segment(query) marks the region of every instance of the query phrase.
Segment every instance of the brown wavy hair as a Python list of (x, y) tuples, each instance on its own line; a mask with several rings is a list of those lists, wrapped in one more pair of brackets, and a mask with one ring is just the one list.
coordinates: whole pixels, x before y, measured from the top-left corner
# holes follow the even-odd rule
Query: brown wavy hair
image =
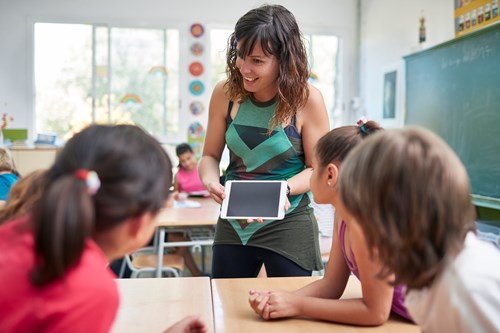
[(309, 74), (306, 49), (303, 41), (303, 37), (293, 14), (282, 5), (265, 5), (251, 10), (239, 19), (235, 26), (235, 31), (229, 36), (226, 58), (227, 64), (226, 68), (227, 80), (225, 84), (228, 98), (242, 103), (252, 95), (244, 89), (242, 76), (236, 64), (238, 54), (237, 43), (241, 41), (239, 53), (245, 57), (252, 53), (256, 43), (260, 43), (265, 54), (275, 56), (279, 62), (278, 86), (277, 103), (275, 113), (270, 122), (270, 130), (277, 125), (289, 122), (301, 107), (305, 105), (309, 96), (308, 80)]
[(418, 289), (431, 285), (434, 280), (442, 271), (447, 259), (457, 254), (462, 248), (466, 233), (474, 228), (475, 211), (471, 201), (469, 182), (466, 170), (456, 155), (443, 140), (428, 130), (415, 127), (410, 127), (397, 131), (385, 131), (375, 134), (356, 147), (347, 157), (340, 172), (340, 195), (345, 206), (362, 228), (372, 255), (383, 264), (379, 277), (386, 277), (395, 272), (395, 284), (405, 284), (408, 289)]

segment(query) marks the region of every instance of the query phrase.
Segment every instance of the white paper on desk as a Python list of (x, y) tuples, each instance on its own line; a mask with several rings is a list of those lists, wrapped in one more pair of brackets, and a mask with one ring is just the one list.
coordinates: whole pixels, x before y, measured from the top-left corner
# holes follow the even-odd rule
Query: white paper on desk
[(174, 201), (174, 203), (173, 207), (176, 208), (200, 208), (201, 206), (201, 204), (199, 202), (191, 200), (182, 200), (178, 201)]

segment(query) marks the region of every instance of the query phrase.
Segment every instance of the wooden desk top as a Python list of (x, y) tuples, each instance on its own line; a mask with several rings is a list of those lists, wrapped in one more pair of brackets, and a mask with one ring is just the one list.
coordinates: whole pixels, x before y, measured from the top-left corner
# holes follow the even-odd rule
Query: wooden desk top
[(120, 294), (120, 305), (116, 319), (111, 331), (113, 333), (135, 333), (139, 332), (158, 333), (163, 332), (173, 324), (188, 315), (198, 315), (206, 324), (208, 333), (214, 333), (210, 279), (206, 277), (184, 277), (180, 278), (158, 278), (116, 279)]
[(201, 207), (197, 208), (165, 208), (161, 210), (157, 217), (156, 222), (158, 226), (170, 226), (174, 227), (191, 226), (197, 226), (216, 225), (220, 212), (220, 205), (211, 198), (189, 198), (189, 200), (197, 201), (201, 203)]
[[(378, 333), (421, 333), (420, 328), (395, 317), (390, 319), (386, 324), (376, 327), (361, 327), (300, 318), (292, 318), (267, 321), (262, 319), (253, 311), (248, 303), (248, 293), (249, 289), (264, 290), (274, 289), (287, 290), (295, 290), (321, 277), (295, 277), (293, 278), (265, 278), (243, 279), (212, 279), (212, 291), (216, 332), (221, 333), (225, 332), (256, 333), (272, 332), (301, 333), (311, 332), (320, 333), (346, 332), (353, 333), (363, 332)], [(361, 288), (358, 280), (352, 275), (342, 298), (353, 298), (361, 296)]]

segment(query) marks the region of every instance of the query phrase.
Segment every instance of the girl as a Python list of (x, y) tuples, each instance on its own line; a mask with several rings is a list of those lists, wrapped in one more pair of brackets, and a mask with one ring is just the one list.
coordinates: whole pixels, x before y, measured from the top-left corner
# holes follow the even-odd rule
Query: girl
[[(118, 258), (142, 246), (150, 239), (155, 228), (154, 218), (167, 199), (171, 178), (171, 163), (165, 152), (157, 141), (135, 126), (102, 126), (94, 125), (75, 135), (58, 155), (56, 162), (47, 172), (44, 189), (31, 211), (33, 213), (5, 222), (0, 228), (0, 316), (0, 326), (4, 332), (108, 332), (115, 317), (118, 306), (118, 295), (113, 273), (107, 268), (109, 260)], [(197, 319), (192, 317), (178, 325), (197, 328), (201, 332), (205, 331), (205, 326)]]
[(181, 143), (176, 148), (176, 154), (179, 160), (179, 169), (175, 177), (174, 186), (174, 191), (173, 195), (175, 200), (178, 200), (182, 198), (181, 193), (186, 194), (194, 193), (201, 194), (208, 194), (199, 177), (196, 157), (192, 148), (188, 143)]
[(4, 205), (9, 195), (9, 192), (12, 186), (17, 182), (19, 178), (19, 174), (16, 169), (14, 165), (14, 161), (10, 152), (7, 148), (0, 147), (0, 207)]
[[(292, 293), (279, 291), (262, 292), (250, 291), (249, 301), (253, 309), (265, 319), (271, 319), (295, 316), (306, 316), (324, 320), (357, 325), (379, 325), (388, 320), (391, 310), (409, 319), (403, 304), (403, 297), (401, 286), (393, 287), (383, 280), (377, 278), (376, 273), (381, 269), (381, 264), (371, 259), (363, 235), (353, 221), (340, 210), (338, 187), (339, 170), (346, 168), (342, 162), (351, 150), (366, 137), (382, 129), (376, 122), (361, 120), (358, 126), (337, 127), (318, 141), (313, 159), (313, 172), (311, 178), (311, 188), (316, 202), (324, 204), (329, 203), (336, 208), (334, 227), (334, 237), (328, 265), (323, 279), (314, 282)], [(361, 281), (363, 298), (358, 299), (338, 300), (344, 291), (351, 271)]]
[(306, 52), (298, 25), (292, 13), (280, 5), (266, 5), (250, 11), (237, 21), (234, 33), (229, 37), (227, 53), (227, 81), (217, 84), (211, 98), (207, 131), (202, 158), (200, 162), (200, 175), (203, 183), (214, 199), (220, 204), (224, 197), (224, 186), (219, 183), (219, 164), (224, 147), (227, 143), (230, 155), (230, 163), (227, 169), (226, 180), (247, 180), (251, 179), (288, 180), (289, 200), (285, 206), (288, 210), (285, 219), (280, 221), (269, 220), (262, 223), (250, 223), (234, 220), (218, 220), (213, 250), (212, 273), (213, 278), (244, 277), (256, 277), (264, 262), (268, 276), (288, 276), (311, 275), (312, 271), (321, 269), (322, 265), (318, 242), (317, 226), (308, 196), (311, 167), (312, 150), (315, 143), (329, 128), (329, 121), (321, 93), (307, 82), (309, 75)]
[[(467, 172), (459, 159), (443, 140), (429, 131), (419, 128), (412, 127), (375, 136), (356, 148), (345, 161), (340, 177), (340, 194), (346, 210), (353, 216), (360, 230), (366, 235), (367, 247), (372, 255), (380, 260), (379, 276), (406, 285), (407, 289), (406, 304), (411, 315), (426, 333), (441, 332), (500, 332), (500, 252), (492, 244), (479, 240), (473, 231), (475, 214), (471, 199)], [(396, 278), (392, 280), (392, 271)]]

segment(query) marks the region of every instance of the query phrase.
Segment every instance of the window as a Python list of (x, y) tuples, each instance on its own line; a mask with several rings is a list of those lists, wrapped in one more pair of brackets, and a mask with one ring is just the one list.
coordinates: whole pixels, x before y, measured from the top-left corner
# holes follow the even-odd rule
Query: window
[(131, 123), (139, 125), (161, 140), (175, 137), (179, 132), (179, 34), (177, 29), (145, 29), (69, 24), (35, 23), (35, 89), (36, 96), (35, 111), (37, 132), (54, 132), (60, 137), (66, 139), (89, 123)]
[(213, 84), (214, 88), (218, 82), (226, 79), (226, 58), (227, 44), (229, 37), (233, 31), (228, 29), (212, 29), (210, 37), (211, 49), (212, 86)]
[(304, 36), (305, 37), (311, 71), (310, 82), (321, 91), (324, 99), (330, 120), (330, 127), (333, 128), (340, 116), (340, 107), (337, 102), (339, 98), (338, 75), (339, 38), (331, 35), (319, 35), (309, 34)]

